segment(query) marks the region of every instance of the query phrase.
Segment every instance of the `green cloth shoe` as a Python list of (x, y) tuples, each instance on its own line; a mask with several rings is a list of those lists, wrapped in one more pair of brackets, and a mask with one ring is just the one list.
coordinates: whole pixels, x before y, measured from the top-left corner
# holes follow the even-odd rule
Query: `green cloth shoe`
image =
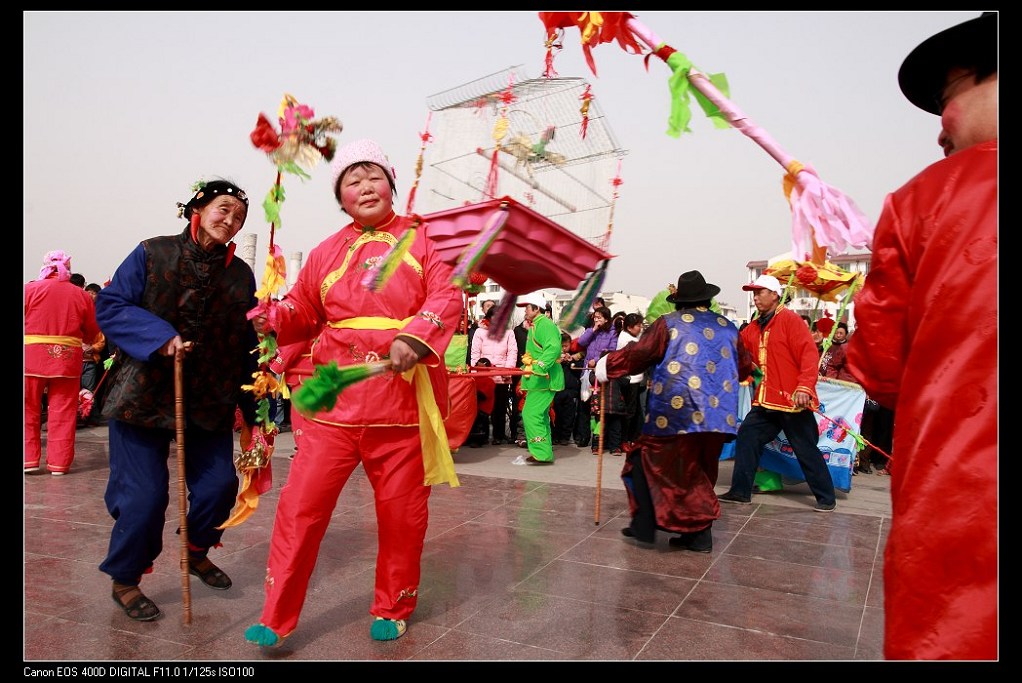
[(407, 625), (405, 620), (393, 620), (380, 617), (375, 617), (371, 627), (371, 636), (373, 640), (382, 641), (395, 640), (403, 635), (407, 629)]
[(271, 629), (261, 624), (256, 624), (247, 628), (244, 635), (247, 641), (263, 647), (276, 647), (280, 645), (283, 640)]

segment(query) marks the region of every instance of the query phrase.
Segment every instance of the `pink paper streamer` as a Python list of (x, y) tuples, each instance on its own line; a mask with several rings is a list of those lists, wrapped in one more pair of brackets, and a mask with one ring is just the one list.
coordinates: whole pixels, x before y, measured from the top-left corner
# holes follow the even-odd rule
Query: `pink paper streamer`
[[(802, 261), (811, 253), (813, 237), (818, 245), (832, 250), (836, 253), (844, 253), (849, 247), (862, 248), (872, 246), (873, 225), (848, 196), (823, 182), (812, 169), (805, 167), (796, 174), (796, 183), (790, 198), (793, 216), (792, 231), (792, 257)], [(786, 153), (767, 132), (755, 124), (716, 88), (707, 77), (693, 68), (687, 76), (691, 84), (717, 106), (732, 125), (759, 145), (787, 171), (797, 161)], [(654, 51), (664, 43), (655, 33), (633, 17), (627, 20), (627, 27)]]

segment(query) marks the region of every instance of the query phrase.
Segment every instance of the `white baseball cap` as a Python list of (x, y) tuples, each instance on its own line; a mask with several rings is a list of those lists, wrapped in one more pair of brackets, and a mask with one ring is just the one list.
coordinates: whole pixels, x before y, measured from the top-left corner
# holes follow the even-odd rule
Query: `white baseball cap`
[(745, 291), (754, 291), (758, 289), (767, 289), (776, 293), (780, 296), (783, 295), (784, 288), (774, 276), (763, 274), (751, 283), (747, 284), (741, 288)]
[(516, 306), (523, 307), (528, 304), (533, 305), (542, 310), (546, 308), (547, 302), (541, 293), (537, 291), (519, 296), (516, 301)]

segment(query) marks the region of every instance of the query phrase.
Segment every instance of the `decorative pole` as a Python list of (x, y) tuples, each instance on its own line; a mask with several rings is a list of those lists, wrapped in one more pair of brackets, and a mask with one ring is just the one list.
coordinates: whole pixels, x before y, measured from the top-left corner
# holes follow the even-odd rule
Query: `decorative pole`
[[(276, 169), (275, 181), (263, 201), (264, 215), (270, 226), (268, 251), (260, 288), (255, 292), (260, 304), (247, 314), (249, 319), (262, 315), (268, 316), (274, 295), (286, 286), (286, 261), (282, 250), (275, 240), (275, 232), (281, 226), (280, 207), (285, 199), (282, 177), (284, 173), (296, 175), (304, 180), (311, 177), (302, 166), (310, 167), (320, 160), (332, 160), (337, 144), (332, 135), (341, 132), (343, 124), (337, 119), (329, 116), (315, 121), (312, 108), (285, 94), (279, 107), (278, 118), (281, 129), (279, 134), (264, 114), (259, 115), (249, 139), (256, 148), (266, 153)], [(258, 496), (270, 489), (272, 473), (270, 465), (277, 428), (269, 416), (270, 399), (275, 400), (282, 394), (280, 384), (268, 365), (277, 353), (276, 336), (272, 334), (259, 334), (259, 343), (253, 353), (258, 353), (259, 368), (253, 375), (253, 383), (241, 386), (243, 390), (252, 392), (257, 402), (256, 423), (250, 435), (242, 432), (242, 454), (236, 458), (236, 466), (243, 477), (235, 507), (227, 521), (218, 528), (222, 529), (240, 524), (253, 513), (258, 503)]]
[(828, 246), (841, 254), (850, 246), (858, 248), (868, 247), (872, 240), (874, 227), (849, 197), (823, 182), (812, 168), (798, 161), (785, 152), (769, 134), (751, 121), (727, 98), (728, 84), (724, 74), (708, 75), (697, 69), (685, 54), (666, 44), (651, 30), (628, 12), (538, 12), (545, 27), (548, 71), (552, 70), (551, 49), (561, 47), (557, 40), (566, 28), (579, 27), (584, 55), (591, 70), (597, 73), (590, 49), (601, 43), (616, 41), (628, 53), (641, 54), (640, 41), (652, 50), (645, 58), (656, 55), (673, 70), (669, 81), (672, 103), (667, 134), (675, 138), (688, 131), (691, 118), (690, 95), (694, 95), (698, 104), (717, 128), (733, 126), (754, 141), (785, 169), (783, 188), (792, 210), (792, 256), (799, 261), (808, 256), (816, 266), (824, 263)]

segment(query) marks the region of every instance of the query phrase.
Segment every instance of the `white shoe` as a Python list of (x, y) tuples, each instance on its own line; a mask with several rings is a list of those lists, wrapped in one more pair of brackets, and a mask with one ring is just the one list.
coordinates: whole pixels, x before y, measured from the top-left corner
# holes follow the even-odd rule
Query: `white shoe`
[(519, 454), (516, 458), (511, 461), (511, 465), (519, 465), (523, 466), (527, 464), (525, 456)]
[(66, 474), (66, 472), (60, 471), (55, 471), (51, 472), (52, 477), (53, 476), (62, 476)]
[(25, 467), (24, 470), (25, 473), (32, 473), (37, 472), (40, 470), (40, 466), (36, 466), (32, 467)]

